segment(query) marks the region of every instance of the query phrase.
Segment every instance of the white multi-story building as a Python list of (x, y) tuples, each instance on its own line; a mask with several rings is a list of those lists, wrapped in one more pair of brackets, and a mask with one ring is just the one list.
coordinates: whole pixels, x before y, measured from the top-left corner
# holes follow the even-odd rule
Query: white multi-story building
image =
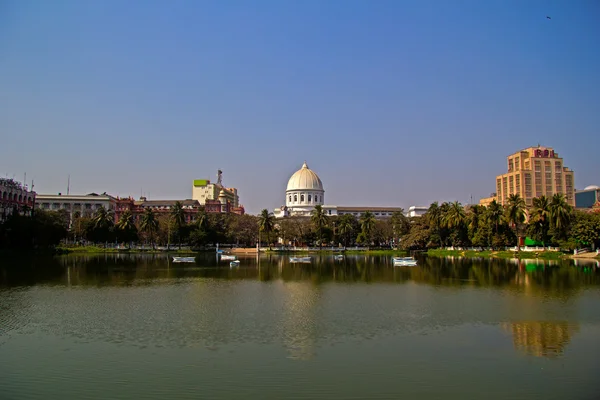
[(60, 193), (56, 195), (38, 194), (36, 198), (36, 207), (45, 210), (50, 210), (54, 211), (65, 210), (71, 223), (75, 217), (92, 217), (96, 210), (102, 207), (110, 211), (115, 211), (117, 199), (114, 197), (105, 193), (99, 195), (95, 193), (84, 195), (64, 195)]

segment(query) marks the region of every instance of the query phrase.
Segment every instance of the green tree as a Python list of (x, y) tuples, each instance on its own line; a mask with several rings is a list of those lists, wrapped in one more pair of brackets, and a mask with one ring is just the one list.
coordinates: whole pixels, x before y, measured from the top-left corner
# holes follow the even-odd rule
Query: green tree
[(128, 243), (129, 248), (131, 248), (131, 242), (137, 239), (137, 228), (134, 222), (133, 216), (130, 210), (126, 210), (121, 215), (119, 220), (116, 225), (117, 231), (117, 236), (124, 242)]
[(573, 210), (571, 206), (567, 202), (565, 197), (563, 194), (557, 193), (552, 198), (549, 205), (550, 217), (550, 228), (553, 233), (553, 240), (556, 242), (567, 239), (568, 229), (571, 222)]
[(438, 204), (438, 202), (433, 202), (424, 216), (429, 225), (430, 228), (435, 234), (433, 241), (437, 241), (439, 246), (443, 246), (442, 239), (442, 231), (441, 233), (442, 225), (442, 210)]
[(98, 242), (106, 242), (111, 240), (112, 229), (114, 225), (114, 214), (110, 211), (107, 210), (102, 206), (96, 210), (92, 219), (92, 227), (91, 225), (93, 241)]
[(338, 221), (337, 229), (339, 234), (343, 241), (345, 247), (347, 247), (350, 239), (356, 237), (356, 227), (358, 224), (356, 219), (353, 215), (349, 214), (345, 214), (340, 217)]
[(577, 243), (578, 247), (585, 246), (590, 246), (595, 249), (600, 241), (600, 214), (591, 214), (579, 211), (575, 213), (573, 223), (571, 229), (570, 235)]
[(264, 208), (259, 216), (259, 232), (263, 232), (267, 235), (267, 239), (269, 246), (269, 250), (271, 250), (271, 239), (270, 241), (271, 234), (274, 230), (275, 226), (274, 215)]
[(451, 232), (452, 245), (455, 246), (465, 245), (466, 233), (464, 230), (465, 227), (466, 217), (463, 206), (458, 202), (456, 201), (448, 205), (448, 208), (443, 217), (442, 225)]
[(541, 241), (545, 246), (548, 241), (548, 234), (550, 226), (550, 220), (551, 216), (550, 203), (547, 197), (542, 195), (538, 198), (534, 198), (532, 201), (532, 208), (530, 212), (530, 218), (528, 230), (531, 237), (538, 241)]
[(149, 236), (152, 247), (155, 249), (155, 235), (159, 228), (159, 223), (154, 212), (151, 208), (146, 208), (143, 215), (140, 227), (142, 231), (148, 234)]
[(393, 239), (396, 246), (399, 246), (399, 238), (404, 235), (408, 233), (410, 229), (410, 225), (408, 217), (405, 216), (403, 208), (399, 210), (394, 212), (393, 213), (390, 220), (392, 227), (393, 235)]
[(314, 209), (312, 210), (311, 215), (311, 221), (317, 233), (317, 237), (319, 242), (319, 246), (322, 247), (323, 237), (323, 230), (328, 224), (328, 218), (325, 214), (323, 210), (321, 205), (316, 205)]
[(181, 246), (183, 233), (183, 229), (185, 225), (185, 211), (181, 202), (177, 201), (171, 210), (171, 217), (175, 225), (176, 230), (178, 239), (178, 246), (181, 251)]
[(369, 247), (372, 241), (372, 237), (373, 231), (375, 224), (375, 219), (374, 215), (370, 211), (366, 211), (361, 217), (360, 220), (361, 232), (359, 235), (359, 241), (365, 244)]
[(514, 232), (517, 237), (517, 250), (520, 251), (520, 229), (525, 220), (525, 213), (526, 205), (524, 199), (518, 194), (511, 194), (508, 198), (506, 209), (506, 218)]

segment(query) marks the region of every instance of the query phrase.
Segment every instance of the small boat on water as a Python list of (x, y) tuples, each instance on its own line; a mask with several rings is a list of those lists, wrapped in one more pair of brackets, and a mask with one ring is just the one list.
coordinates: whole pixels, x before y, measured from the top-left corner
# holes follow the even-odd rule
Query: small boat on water
[(235, 255), (231, 255), (221, 254), (220, 257), (221, 260), (226, 260), (230, 261), (232, 260), (236, 260), (236, 256)]
[(230, 267), (238, 267), (240, 265), (240, 261), (239, 260), (235, 260), (230, 262)]
[(335, 255), (334, 258), (336, 261), (340, 261), (344, 259), (344, 256), (342, 255)]
[(412, 257), (393, 257), (393, 265), (396, 266), (417, 266), (417, 261)]
[(173, 257), (173, 262), (176, 263), (191, 263), (195, 262), (195, 257)]
[(311, 261), (311, 257), (309, 256), (305, 257), (290, 257), (289, 259), (290, 263), (310, 263)]

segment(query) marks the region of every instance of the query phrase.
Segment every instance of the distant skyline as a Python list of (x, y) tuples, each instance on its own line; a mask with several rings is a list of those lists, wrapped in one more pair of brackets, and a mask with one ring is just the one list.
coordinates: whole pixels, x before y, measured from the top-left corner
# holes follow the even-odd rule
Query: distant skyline
[(24, 172), (38, 193), (66, 193), (67, 177), (71, 175), (71, 194), (104, 193), (138, 198), (142, 192), (151, 199), (191, 199), (193, 179), (216, 179), (217, 169), (223, 170), (223, 184), (239, 188), (240, 201), (250, 213), (282, 206), (288, 178), (306, 162), (323, 180), (327, 205), (426, 206), (435, 201), (475, 202), (495, 191), (495, 176), (506, 172), (506, 157), (515, 151), (538, 144), (554, 148), (574, 172), (576, 189), (600, 183), (600, 23), (599, 1), (401, 1), (309, 0), (301, 2), (273, 1), (116, 1), (88, 2), (61, 0), (55, 2), (7, 0), (0, 3), (0, 175), (22, 180)]

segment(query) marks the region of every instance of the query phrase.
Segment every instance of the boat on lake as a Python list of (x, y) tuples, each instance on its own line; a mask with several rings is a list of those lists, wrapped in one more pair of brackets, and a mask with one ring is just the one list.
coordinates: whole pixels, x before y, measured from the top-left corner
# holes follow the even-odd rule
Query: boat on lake
[(305, 256), (307, 257), (290, 257), (289, 259), (290, 263), (310, 263), (311, 261), (311, 257), (309, 256)]
[(342, 255), (335, 255), (334, 258), (336, 261), (340, 261), (344, 259), (344, 256)]
[(230, 267), (238, 267), (240, 265), (240, 261), (239, 260), (235, 260), (230, 262)]
[(417, 266), (417, 261), (412, 257), (394, 257), (392, 258), (393, 262), (393, 266)]
[(229, 261), (236, 260), (237, 257), (235, 255), (231, 255), (221, 254), (220, 257), (221, 260), (227, 260)]
[(173, 262), (176, 263), (191, 263), (195, 262), (195, 257), (173, 257)]

